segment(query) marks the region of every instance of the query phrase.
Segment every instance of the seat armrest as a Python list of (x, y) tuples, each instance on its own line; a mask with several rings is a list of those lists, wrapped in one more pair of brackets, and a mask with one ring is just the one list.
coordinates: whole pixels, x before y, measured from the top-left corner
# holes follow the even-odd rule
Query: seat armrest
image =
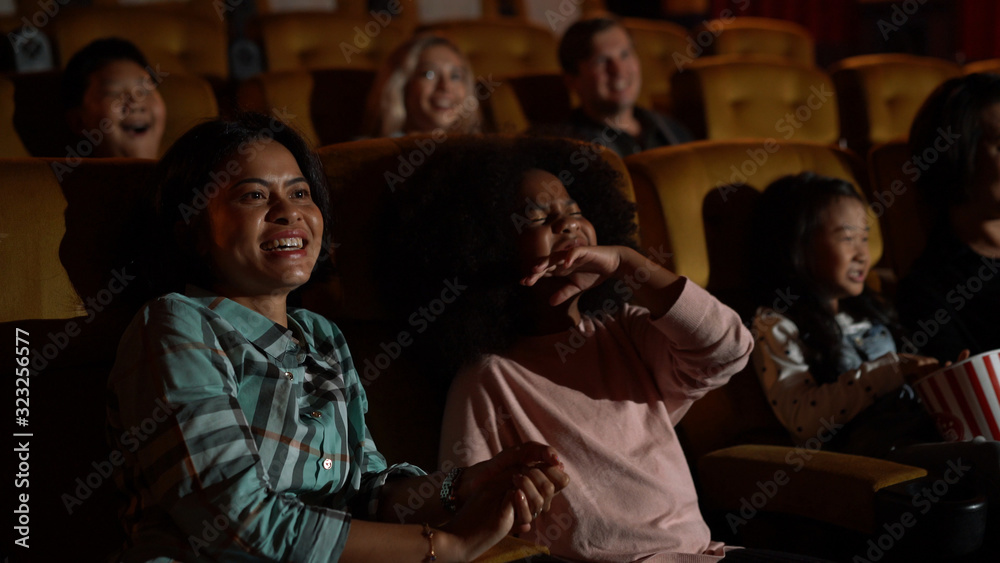
[(531, 561), (544, 561), (537, 558), (541, 556), (548, 555), (549, 551), (546, 547), (542, 546), (511, 536), (506, 536), (497, 544), (475, 559), (474, 563), (505, 563), (523, 560), (530, 558)]
[(777, 512), (805, 517), (869, 534), (876, 528), (875, 495), (882, 488), (927, 476), (926, 470), (875, 458), (781, 446), (741, 445), (718, 450), (702, 457), (698, 463), (702, 502), (706, 509), (728, 511), (726, 518), (734, 523), (751, 519), (760, 511)]

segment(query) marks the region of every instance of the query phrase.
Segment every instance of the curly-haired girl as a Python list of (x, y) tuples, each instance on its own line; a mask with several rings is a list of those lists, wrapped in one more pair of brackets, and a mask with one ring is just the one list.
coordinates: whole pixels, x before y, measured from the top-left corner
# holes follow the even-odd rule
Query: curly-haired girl
[[(620, 175), (589, 146), (560, 139), (491, 138), (451, 143), (427, 162), (401, 202), (394, 256), (387, 264), (415, 273), (410, 307), (439, 292), (443, 278), (467, 288), (427, 327), (449, 367), (459, 367), (446, 402), (440, 460), (468, 462), (486, 458), (508, 446), (534, 440), (548, 441), (557, 449), (576, 486), (565, 489), (540, 516), (528, 539), (550, 546), (552, 554), (574, 560), (630, 561), (662, 553), (722, 555), (699, 512), (693, 481), (674, 428), (694, 400), (724, 383), (747, 363), (752, 338), (735, 313), (700, 288), (639, 253), (631, 239), (635, 230), (632, 207), (619, 190)], [(633, 295), (646, 306), (628, 304)]]

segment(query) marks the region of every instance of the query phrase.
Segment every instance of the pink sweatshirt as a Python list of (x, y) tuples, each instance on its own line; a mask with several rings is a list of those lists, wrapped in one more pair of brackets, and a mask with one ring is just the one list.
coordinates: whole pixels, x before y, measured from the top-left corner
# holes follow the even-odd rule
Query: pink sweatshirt
[(574, 560), (595, 561), (716, 561), (722, 554), (722, 544), (713, 541), (698, 508), (693, 480), (674, 428), (694, 400), (724, 384), (747, 363), (753, 338), (733, 311), (688, 280), (677, 302), (661, 319), (651, 320), (647, 309), (628, 305), (604, 318), (584, 318), (575, 330), (520, 340), (507, 355), (489, 356), (457, 377), (451, 388), (444, 417), (440, 460), (466, 465), (488, 459), (504, 448), (532, 440), (554, 446), (573, 482), (555, 498), (551, 510), (538, 518), (531, 532), (520, 537), (549, 547), (553, 555)]

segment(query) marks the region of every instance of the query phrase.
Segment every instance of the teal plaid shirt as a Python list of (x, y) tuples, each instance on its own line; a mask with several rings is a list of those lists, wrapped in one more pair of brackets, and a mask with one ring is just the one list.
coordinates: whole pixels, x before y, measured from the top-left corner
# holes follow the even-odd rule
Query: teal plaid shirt
[(108, 421), (113, 463), (120, 465), (117, 480), (130, 499), (124, 518), (130, 541), (123, 560), (240, 561), (281, 560), (299, 563), (337, 561), (346, 541), (352, 513), (365, 519), (374, 513), (379, 489), (388, 477), (424, 474), (406, 463), (389, 468), (373, 442), (364, 421), (368, 403), (342, 333), (333, 323), (309, 311), (290, 308), (288, 330), (236, 302), (189, 287), (187, 296), (174, 293), (148, 303), (125, 332), (109, 382)]

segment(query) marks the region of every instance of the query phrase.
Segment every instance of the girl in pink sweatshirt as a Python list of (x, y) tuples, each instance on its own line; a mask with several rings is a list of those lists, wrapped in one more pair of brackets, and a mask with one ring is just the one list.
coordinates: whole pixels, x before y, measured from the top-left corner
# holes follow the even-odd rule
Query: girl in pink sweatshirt
[(549, 547), (554, 556), (581, 561), (713, 561), (725, 555), (722, 544), (713, 541), (699, 510), (694, 484), (674, 427), (694, 401), (725, 382), (747, 364), (753, 342), (737, 314), (692, 282), (665, 269), (663, 249), (650, 249), (648, 257), (635, 250), (633, 209), (619, 190), (620, 176), (588, 146), (560, 139), (466, 139), (429, 160), (413, 179), (399, 208), (391, 270), (422, 273), (410, 277), (409, 312), (440, 294), (445, 280), (462, 290), (421, 325), (436, 346), (433, 363), (447, 376), (459, 369), (448, 394), (439, 456), (444, 467), (487, 459), (506, 447), (530, 441), (548, 442), (559, 452), (573, 483), (544, 508), (526, 539)]

